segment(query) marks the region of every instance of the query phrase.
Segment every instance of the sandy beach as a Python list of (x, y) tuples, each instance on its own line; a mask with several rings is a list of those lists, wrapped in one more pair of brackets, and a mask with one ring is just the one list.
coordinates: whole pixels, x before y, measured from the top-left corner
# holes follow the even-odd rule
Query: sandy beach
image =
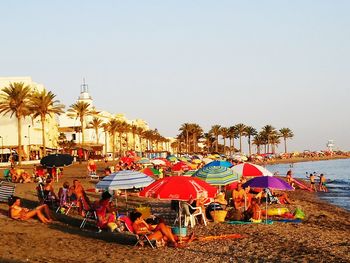
[[(350, 262), (350, 212), (332, 205), (320, 200), (317, 194), (300, 190), (296, 190), (289, 195), (294, 202), (290, 205), (284, 205), (292, 211), (297, 207), (301, 208), (306, 214), (306, 219), (301, 223), (281, 223), (275, 222), (271, 225), (259, 224), (239, 225), (219, 224), (211, 223), (206, 227), (198, 224), (193, 230), (196, 237), (215, 236), (227, 234), (241, 234), (244, 238), (234, 239), (220, 239), (208, 241), (201, 241), (195, 240), (183, 248), (175, 248), (165, 247), (154, 250), (149, 247), (133, 247), (134, 238), (125, 234), (103, 232), (98, 234), (92, 226), (83, 231), (78, 228), (82, 219), (75, 211), (67, 216), (59, 214), (56, 221), (49, 225), (45, 225), (36, 220), (22, 221), (16, 221), (7, 217), (8, 207), (5, 203), (0, 203), (0, 262), (7, 262), (162, 262)], [(56, 192), (65, 180), (71, 183), (73, 179), (77, 178), (82, 181), (86, 189), (94, 187), (94, 183), (89, 182), (86, 178), (85, 163), (73, 165), (64, 169), (64, 177), (54, 185)], [(128, 204), (129, 208), (137, 206), (141, 202), (147, 202), (151, 204), (153, 212), (164, 215), (165, 219), (170, 221), (174, 215), (168, 202), (130, 197)], [(37, 204), (36, 183), (17, 184), (16, 194), (23, 199), (24, 206), (34, 208)], [(121, 208), (125, 206), (123, 198), (119, 198), (118, 203)], [(98, 195), (94, 193), (88, 193), (91, 199), (97, 199)], [(99, 170), (104, 167), (105, 163), (98, 163)], [(277, 207), (282, 205), (271, 205)]]

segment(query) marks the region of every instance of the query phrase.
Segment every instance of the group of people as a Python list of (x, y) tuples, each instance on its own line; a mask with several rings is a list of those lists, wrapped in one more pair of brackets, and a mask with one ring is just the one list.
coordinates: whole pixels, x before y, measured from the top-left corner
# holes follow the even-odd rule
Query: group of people
[[(316, 172), (310, 173), (306, 172), (306, 176), (309, 180), (311, 189), (316, 192), (319, 191), (324, 192), (328, 192), (328, 190), (326, 186), (326, 179), (323, 173), (322, 172), (319, 176)], [(291, 170), (288, 170), (286, 175), (286, 179), (289, 184), (294, 188), (295, 188), (295, 185)], [(316, 178), (319, 177), (319, 180), (318, 187), (317, 189), (316, 182)]]

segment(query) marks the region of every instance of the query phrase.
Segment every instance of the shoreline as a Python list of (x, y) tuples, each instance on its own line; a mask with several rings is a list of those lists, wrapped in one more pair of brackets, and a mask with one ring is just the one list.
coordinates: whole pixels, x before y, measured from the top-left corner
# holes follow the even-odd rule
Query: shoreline
[(286, 164), (291, 163), (305, 162), (322, 161), (332, 160), (343, 159), (350, 159), (350, 156), (340, 155), (336, 155), (334, 156), (315, 157), (294, 157), (286, 159), (274, 159), (263, 162), (263, 165)]

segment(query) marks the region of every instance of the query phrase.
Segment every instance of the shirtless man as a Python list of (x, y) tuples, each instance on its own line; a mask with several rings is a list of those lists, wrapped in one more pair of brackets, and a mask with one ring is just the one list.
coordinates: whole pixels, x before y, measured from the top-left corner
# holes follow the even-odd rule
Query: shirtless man
[(9, 211), (10, 217), (13, 219), (23, 220), (27, 220), (36, 216), (37, 216), (40, 221), (44, 223), (49, 223), (53, 221), (52, 217), (51, 219), (49, 208), (46, 204), (42, 205), (39, 206), (32, 210), (30, 210), (26, 208), (21, 207), (21, 201), (19, 197), (14, 196), (9, 203), (10, 206)]

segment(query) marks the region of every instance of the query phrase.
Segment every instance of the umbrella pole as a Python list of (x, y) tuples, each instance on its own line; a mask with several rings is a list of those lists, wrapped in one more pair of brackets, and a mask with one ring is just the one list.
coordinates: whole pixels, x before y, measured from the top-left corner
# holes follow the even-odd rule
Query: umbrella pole
[(179, 240), (180, 244), (182, 240), (181, 231), (181, 210), (182, 206), (181, 208), (181, 203), (179, 200)]
[(266, 191), (266, 207), (264, 208), (266, 208), (265, 212), (266, 210), (265, 217), (265, 224), (267, 224), (267, 213), (268, 215), (267, 207), (268, 199), (267, 198), (268, 196)]
[(126, 207), (126, 211), (127, 209), (127, 190), (125, 188), (125, 195)]

